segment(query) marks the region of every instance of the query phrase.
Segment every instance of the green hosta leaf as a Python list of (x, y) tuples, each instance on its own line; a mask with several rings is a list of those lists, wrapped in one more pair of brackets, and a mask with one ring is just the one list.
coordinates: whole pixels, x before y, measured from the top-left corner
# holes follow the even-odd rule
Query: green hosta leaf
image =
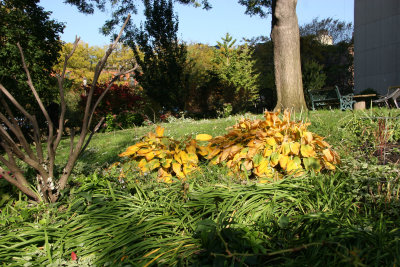
[(253, 161), (252, 159), (254, 167), (258, 167), (260, 164), (265, 158), (260, 154), (256, 154), (253, 158)]
[(270, 157), (270, 163), (272, 167), (275, 167), (278, 163), (279, 162), (280, 154), (276, 152), (273, 152)]
[(307, 157), (309, 158), (303, 158), (303, 162), (306, 170), (313, 170), (319, 172), (321, 169), (321, 165), (319, 160), (315, 158), (311, 157)]

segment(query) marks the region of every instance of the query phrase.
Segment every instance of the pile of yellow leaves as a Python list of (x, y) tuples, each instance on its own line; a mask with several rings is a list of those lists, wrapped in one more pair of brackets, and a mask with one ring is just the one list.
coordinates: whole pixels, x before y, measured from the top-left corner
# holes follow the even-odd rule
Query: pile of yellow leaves
[(254, 120), (244, 119), (232, 127), (232, 130), (226, 135), (213, 138), (206, 147), (200, 147), (199, 153), (213, 164), (218, 164), (225, 163), (233, 172), (240, 175), (244, 173), (249, 177), (252, 173), (257, 177), (261, 178), (260, 181), (267, 181), (271, 179), (277, 179), (286, 174), (297, 176), (303, 175), (305, 171), (311, 170), (319, 173), (322, 169), (335, 170), (335, 165), (341, 162), (336, 152), (332, 150), (330, 145), (320, 136), (306, 130), (309, 123), (290, 121), (290, 111), (285, 111), (282, 119), (278, 118), (279, 112), (265, 112), (265, 120)]
[(196, 152), (197, 142), (192, 139), (186, 142), (181, 143), (170, 138), (164, 136), (164, 128), (157, 126), (155, 133), (151, 132), (146, 135), (142, 140), (134, 145), (127, 148), (125, 152), (118, 155), (121, 157), (128, 157), (138, 162), (138, 169), (142, 174), (146, 174), (154, 170), (158, 170), (158, 180), (169, 183), (172, 182), (172, 175), (174, 175), (180, 179), (184, 179), (198, 167), (199, 160)]
[[(255, 120), (243, 119), (231, 128), (228, 134), (214, 138), (207, 134), (200, 134), (196, 136), (196, 140), (190, 139), (185, 142), (178, 142), (164, 136), (164, 129), (158, 126), (155, 133), (151, 132), (138, 143), (130, 147), (118, 156), (124, 157), (128, 156), (138, 162), (138, 168), (142, 174), (157, 170), (159, 180), (170, 183), (173, 174), (180, 179), (185, 179), (191, 173), (198, 168), (199, 156), (208, 160), (213, 164), (224, 164), (232, 170), (232, 174), (242, 177), (256, 176), (263, 182), (281, 178), (284, 174), (299, 176), (308, 171), (319, 172), (324, 169), (334, 170), (336, 165), (340, 163), (339, 156), (323, 138), (307, 130), (308, 123), (290, 121), (290, 111), (285, 111), (282, 119), (278, 118), (279, 112), (265, 112), (265, 120)], [(204, 145), (199, 145), (198, 140)]]

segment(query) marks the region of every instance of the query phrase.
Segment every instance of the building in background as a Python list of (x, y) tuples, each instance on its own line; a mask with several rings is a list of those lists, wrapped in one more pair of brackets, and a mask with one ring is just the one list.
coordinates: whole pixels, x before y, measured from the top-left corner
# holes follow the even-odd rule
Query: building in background
[(388, 86), (400, 86), (400, 0), (355, 0), (354, 7), (354, 50), (355, 56), (354, 60), (355, 76), (355, 92), (358, 93), (367, 88), (372, 88), (381, 94), (386, 94)]

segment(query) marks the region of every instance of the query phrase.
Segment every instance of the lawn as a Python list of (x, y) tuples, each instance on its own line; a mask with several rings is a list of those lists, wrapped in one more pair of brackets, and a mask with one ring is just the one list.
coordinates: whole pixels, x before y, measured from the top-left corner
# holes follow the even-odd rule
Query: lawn
[[(355, 112), (332, 110), (312, 111), (295, 115), (296, 119), (311, 122), (309, 130), (324, 137), (341, 156), (342, 162), (335, 172), (309, 173), (299, 177), (287, 176), (275, 182), (261, 184), (250, 178), (244, 180), (232, 179), (227, 168), (202, 163), (201, 168), (189, 181), (166, 184), (157, 182), (153, 174), (141, 175), (133, 171), (121, 180), (119, 168), (108, 168), (113, 163), (121, 160), (118, 155), (148, 132), (155, 129), (156, 125), (96, 134), (75, 168), (73, 178), (57, 204), (33, 204), (0, 180), (0, 203), (0, 264), (7, 266), (245, 266), (396, 266), (400, 264), (400, 195), (399, 169), (400, 112), (396, 110), (375, 109)], [(179, 141), (203, 132), (214, 136), (226, 134), (226, 128), (236, 123), (242, 115), (223, 119), (205, 120), (178, 119), (160, 125), (166, 129), (164, 134)], [(60, 163), (66, 160), (69, 139), (62, 143)], [(260, 119), (262, 115), (245, 114), (247, 118)]]

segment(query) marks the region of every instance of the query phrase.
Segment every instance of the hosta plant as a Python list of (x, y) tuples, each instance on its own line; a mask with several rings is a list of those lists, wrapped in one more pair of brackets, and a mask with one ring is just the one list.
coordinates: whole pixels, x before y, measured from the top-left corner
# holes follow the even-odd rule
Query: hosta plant
[(340, 162), (339, 156), (324, 139), (324, 138), (307, 130), (309, 123), (290, 121), (290, 111), (285, 111), (282, 118), (279, 117), (279, 112), (265, 112), (265, 120), (257, 120), (243, 119), (233, 126), (229, 133), (223, 136), (216, 137), (210, 140), (207, 146), (201, 147), (199, 153), (213, 164), (224, 164), (241, 177), (253, 175), (261, 179), (259, 181), (267, 181), (271, 179), (281, 178), (284, 174), (289, 175), (300, 176), (306, 171), (310, 171), (319, 172), (324, 169), (330, 170), (334, 170), (336, 165)]
[(185, 142), (180, 142), (164, 136), (164, 128), (157, 126), (155, 133), (151, 132), (146, 135), (142, 140), (134, 145), (127, 148), (125, 152), (121, 153), (119, 157), (130, 157), (130, 159), (136, 161), (138, 169), (143, 175), (153, 171), (157, 171), (159, 180), (168, 183), (172, 182), (172, 175), (174, 175), (180, 179), (184, 179), (198, 167), (199, 160), (197, 151), (198, 147), (196, 140), (190, 139)]
[(241, 178), (250, 177), (257, 177), (261, 183), (281, 178), (285, 175), (299, 176), (308, 171), (317, 172), (324, 170), (335, 170), (336, 166), (340, 161), (339, 156), (322, 137), (307, 130), (309, 124), (302, 121), (296, 122), (290, 120), (290, 111), (285, 111), (281, 119), (278, 112), (266, 112), (264, 120), (241, 119), (226, 135), (213, 138), (207, 134), (198, 134), (195, 139), (189, 139), (183, 142), (179, 142), (164, 136), (164, 128), (156, 127), (155, 134), (151, 132), (135, 145), (128, 147), (126, 151), (120, 154), (121, 157), (128, 157), (137, 162), (137, 166), (140, 172), (144, 174), (154, 171), (158, 171), (158, 180), (171, 183), (173, 174), (180, 179), (186, 179), (194, 170), (198, 169), (199, 159), (209, 160), (210, 164), (219, 165), (224, 165), (231, 169), (231, 174)]

